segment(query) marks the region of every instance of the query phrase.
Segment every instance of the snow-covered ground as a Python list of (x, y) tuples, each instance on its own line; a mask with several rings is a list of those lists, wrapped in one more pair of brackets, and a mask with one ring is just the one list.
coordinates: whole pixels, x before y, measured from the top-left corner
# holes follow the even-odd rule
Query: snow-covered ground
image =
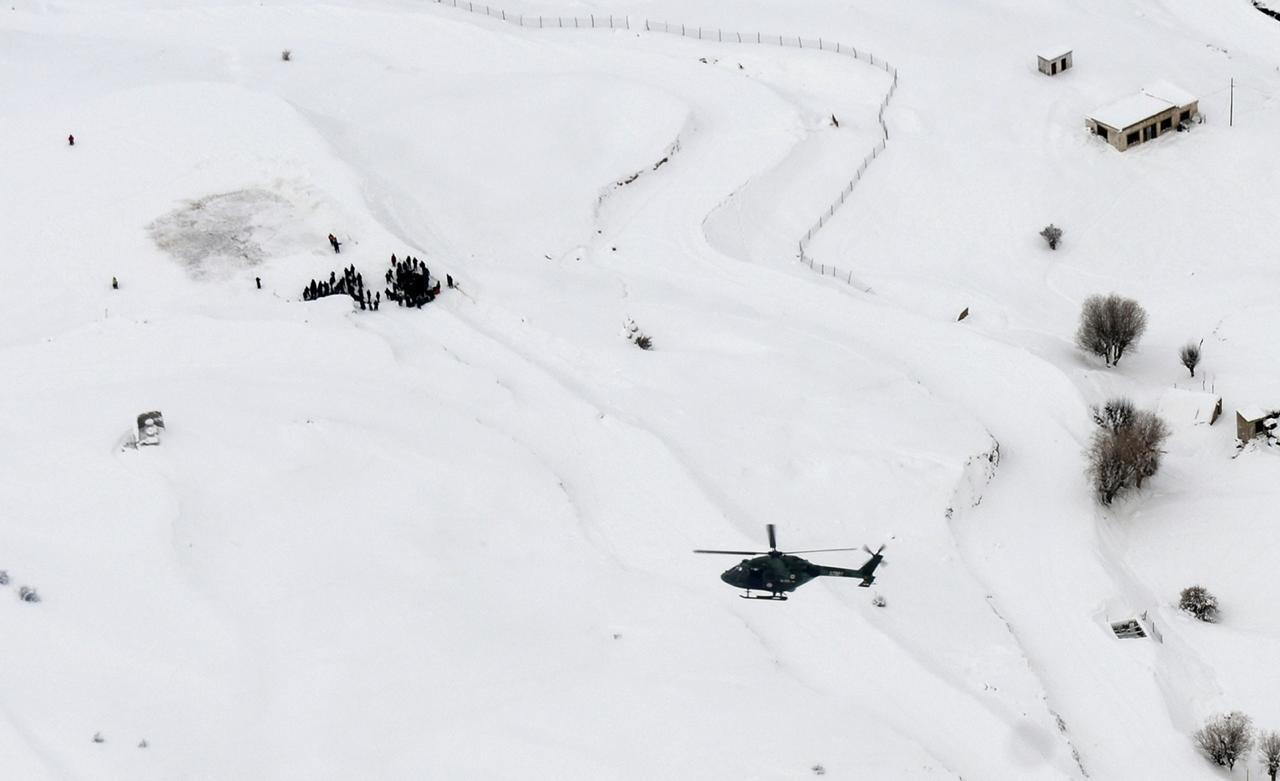
[[(511, 15), (627, 15), (632, 29), (542, 29), (428, 2), (245, 3), (234, 0), (16, 0), (0, 17), (0, 225), (4, 241), (0, 344), (0, 568), (10, 576), (0, 603), (0, 776), (25, 779), (324, 778), (806, 778), (820, 766), (830, 778), (1102, 779), (1224, 777), (1195, 753), (1188, 735), (1215, 712), (1243, 709), (1263, 728), (1280, 729), (1280, 587), (1274, 581), (1278, 454), (1234, 447), (1234, 408), (1280, 406), (1279, 271), (1270, 230), (1280, 207), (1280, 25), (1241, 0), (614, 1), (524, 2)], [(737, 559), (692, 556), (692, 547), (760, 549), (772, 522), (785, 549), (889, 543), (876, 587), (820, 578), (783, 604), (740, 600), (716, 576)], [(1162, 471), (1133, 496), (1100, 510), (1083, 475), (1090, 406), (1120, 392), (1166, 414), (1174, 431)], [(898, 67), (888, 146), (807, 252), (868, 282), (870, 294), (796, 263), (794, 244), (878, 142), (887, 71), (824, 51), (684, 38), (643, 30), (643, 18), (854, 44)], [(1084, 131), (1084, 114), (1159, 78), (1199, 94), (1207, 123), (1121, 154)], [(407, 251), (461, 284), (421, 310), (359, 311), (343, 296), (303, 303), (301, 286), (351, 262), (373, 281)], [(1109, 370), (1071, 345), (1081, 300), (1111, 290), (1140, 299), (1151, 321), (1138, 350)], [(1196, 582), (1220, 596), (1223, 621), (1200, 625), (1174, 609), (1179, 589)], [(160, 448), (122, 448), (134, 416), (159, 408), (168, 424)], [(1075, 48), (1075, 68), (1051, 79), (1035, 71), (1035, 50), (1059, 41)], [(1173, 388), (1221, 394), (1225, 418), (1206, 427)], [(1162, 640), (1117, 640), (1108, 623), (1144, 614)], [(1175, 359), (1183, 342), (1204, 339), (1205, 360), (1193, 381)], [(622, 336), (629, 317), (655, 341), (645, 353)], [(1050, 221), (1066, 229), (1056, 253), (1035, 234)], [(812, 559), (852, 568), (863, 555), (831, 552)], [(1227, 127), (1228, 81), (1235, 78), (1234, 127)], [(20, 602), (18, 587), (37, 587), (41, 603)]]

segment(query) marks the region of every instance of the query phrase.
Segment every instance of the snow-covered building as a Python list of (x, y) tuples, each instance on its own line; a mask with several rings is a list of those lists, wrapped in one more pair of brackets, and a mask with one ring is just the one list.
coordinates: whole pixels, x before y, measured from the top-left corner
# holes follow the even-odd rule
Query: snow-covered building
[(1242, 442), (1246, 442), (1266, 431), (1266, 421), (1275, 415), (1257, 407), (1250, 407), (1237, 410), (1236, 416), (1237, 428), (1237, 438)]
[(1222, 396), (1210, 393), (1174, 388), (1170, 388), (1162, 395), (1157, 404), (1156, 410), (1158, 415), (1168, 423), (1176, 427), (1185, 426), (1212, 425), (1222, 413)]
[(1130, 147), (1153, 139), (1191, 121), (1198, 113), (1198, 98), (1184, 90), (1166, 81), (1160, 81), (1142, 89), (1137, 93), (1102, 107), (1088, 116), (1087, 125), (1091, 132), (1102, 137), (1119, 150), (1123, 151)]
[(1071, 49), (1065, 46), (1054, 46), (1041, 49), (1037, 55), (1039, 71), (1047, 75), (1055, 75), (1072, 67), (1073, 63), (1073, 53)]

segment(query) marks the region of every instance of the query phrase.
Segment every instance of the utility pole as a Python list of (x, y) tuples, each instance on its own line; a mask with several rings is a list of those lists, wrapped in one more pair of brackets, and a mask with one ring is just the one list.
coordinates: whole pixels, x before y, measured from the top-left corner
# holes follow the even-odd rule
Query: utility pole
[(1232, 77), (1230, 81), (1229, 104), (1229, 127), (1233, 127), (1233, 117), (1234, 95), (1234, 78)]

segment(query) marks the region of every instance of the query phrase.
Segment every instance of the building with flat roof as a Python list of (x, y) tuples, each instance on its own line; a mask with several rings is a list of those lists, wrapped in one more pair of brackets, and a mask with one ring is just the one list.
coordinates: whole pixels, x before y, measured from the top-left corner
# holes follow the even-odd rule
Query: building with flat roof
[(1041, 49), (1037, 54), (1039, 71), (1047, 75), (1055, 75), (1072, 67), (1073, 63), (1073, 54), (1070, 48), (1063, 46), (1052, 46)]
[(1102, 107), (1088, 116), (1086, 123), (1091, 132), (1101, 137), (1118, 150), (1122, 151), (1176, 129), (1185, 129), (1198, 113), (1198, 98), (1165, 80), (1145, 87), (1137, 93)]

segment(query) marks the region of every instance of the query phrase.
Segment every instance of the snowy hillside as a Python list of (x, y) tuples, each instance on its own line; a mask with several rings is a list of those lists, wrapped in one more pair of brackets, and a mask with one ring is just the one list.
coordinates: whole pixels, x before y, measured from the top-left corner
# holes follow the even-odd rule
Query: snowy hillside
[[(1263, 729), (1280, 729), (1278, 454), (1260, 443), (1236, 451), (1234, 409), (1280, 408), (1279, 269), (1270, 231), (1280, 208), (1280, 24), (1241, 0), (922, 0), (918, 2), (580, 0), (486, 7), (401, 0), (315, 4), (226, 0), (17, 0), (0, 14), (1, 395), (0, 586), (0, 776), (24, 779), (656, 779), (1101, 779), (1230, 777), (1197, 754), (1189, 736), (1213, 714), (1242, 709)], [(768, 522), (785, 550), (888, 544), (875, 586), (822, 577), (782, 602), (744, 601), (717, 576), (740, 559), (691, 555), (691, 548), (764, 549)], [(1161, 471), (1111, 508), (1097, 505), (1084, 472), (1092, 406), (1121, 393), (1166, 417), (1173, 431)], [(1086, 113), (1161, 78), (1197, 94), (1207, 122), (1120, 154), (1083, 128)], [(303, 287), (351, 264), (378, 291), (393, 252), (458, 281), (421, 309), (361, 309), (346, 295), (303, 301)], [(1138, 348), (1112, 369), (1072, 344), (1082, 300), (1109, 291), (1139, 299), (1151, 322)], [(1221, 622), (1205, 625), (1176, 610), (1178, 591), (1198, 582), (1221, 598)], [(1075, 68), (1051, 79), (1035, 71), (1035, 50), (1061, 41), (1075, 49)], [(1225, 417), (1208, 427), (1173, 388), (1220, 394)], [(139, 412), (164, 413), (160, 447), (128, 447)], [(1176, 360), (1179, 346), (1203, 338), (1204, 361), (1193, 380)], [(1142, 616), (1153, 637), (1119, 640), (1109, 623)], [(821, 564), (857, 568), (862, 552), (811, 554)], [(1050, 221), (1066, 230), (1056, 253), (1036, 235)], [(796, 261), (797, 242), (825, 214), (806, 251), (816, 270)], [(648, 352), (625, 338), (627, 321), (653, 338)]]

